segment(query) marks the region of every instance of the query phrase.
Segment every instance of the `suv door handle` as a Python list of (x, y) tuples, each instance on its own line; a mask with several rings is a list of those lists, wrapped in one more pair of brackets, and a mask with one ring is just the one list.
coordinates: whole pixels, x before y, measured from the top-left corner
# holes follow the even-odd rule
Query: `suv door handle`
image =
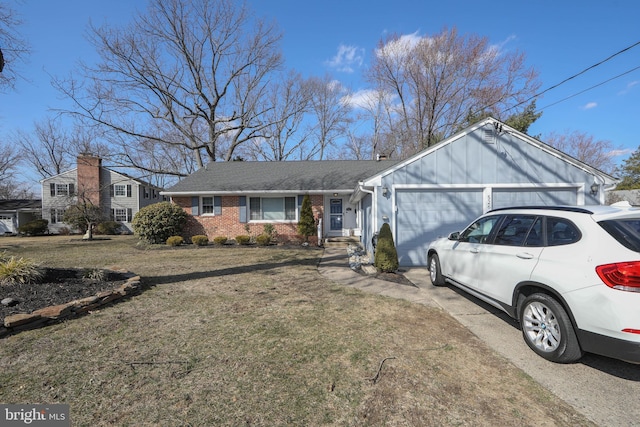
[(480, 252), (479, 249), (474, 247), (475, 248), (471, 248), (470, 251), (472, 253), (476, 254)]
[(534, 258), (534, 255), (529, 253), (520, 253), (516, 254), (517, 257), (523, 259), (530, 259)]

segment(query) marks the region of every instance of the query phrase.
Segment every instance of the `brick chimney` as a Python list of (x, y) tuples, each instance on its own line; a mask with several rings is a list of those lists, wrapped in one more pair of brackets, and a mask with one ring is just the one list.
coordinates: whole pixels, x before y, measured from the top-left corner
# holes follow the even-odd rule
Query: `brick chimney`
[(92, 203), (93, 205), (100, 206), (101, 200), (100, 194), (101, 194), (100, 172), (102, 165), (102, 161), (100, 158), (90, 154), (82, 153), (77, 157), (77, 187), (78, 203)]

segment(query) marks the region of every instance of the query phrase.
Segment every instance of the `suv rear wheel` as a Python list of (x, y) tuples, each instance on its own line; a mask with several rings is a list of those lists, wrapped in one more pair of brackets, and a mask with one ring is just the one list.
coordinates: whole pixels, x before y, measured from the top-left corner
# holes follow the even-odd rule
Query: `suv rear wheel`
[(520, 321), (524, 339), (528, 346), (540, 356), (548, 360), (559, 363), (570, 363), (579, 360), (583, 354), (578, 342), (576, 335), (570, 320), (564, 308), (551, 296), (541, 293), (536, 293), (527, 297), (521, 305), (520, 316)]

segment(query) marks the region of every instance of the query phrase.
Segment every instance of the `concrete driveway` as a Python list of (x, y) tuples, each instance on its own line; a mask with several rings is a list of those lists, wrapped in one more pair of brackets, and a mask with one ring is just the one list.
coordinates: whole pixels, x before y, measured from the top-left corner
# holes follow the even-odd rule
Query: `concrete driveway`
[(436, 287), (431, 285), (428, 269), (424, 268), (413, 268), (403, 272), (405, 276), (415, 284), (439, 306), (449, 313), (496, 351), (548, 389), (599, 425), (616, 427), (629, 426), (640, 426), (640, 366), (590, 354), (585, 355), (578, 363), (567, 365), (552, 363), (538, 356), (525, 344), (518, 324), (500, 311), (453, 287)]

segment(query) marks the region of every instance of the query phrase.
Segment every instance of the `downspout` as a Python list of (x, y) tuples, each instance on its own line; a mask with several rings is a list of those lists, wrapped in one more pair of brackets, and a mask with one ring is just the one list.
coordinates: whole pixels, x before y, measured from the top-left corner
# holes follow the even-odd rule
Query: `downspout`
[[(358, 184), (358, 190), (368, 194), (372, 195), (372, 214), (371, 235), (374, 235), (377, 225), (377, 204), (374, 195), (374, 191), (365, 189), (361, 181)], [(359, 204), (359, 210), (360, 214), (358, 215), (363, 215), (362, 203), (360, 199)], [(367, 242), (364, 242), (364, 247), (366, 251), (367, 246)], [(366, 233), (361, 233), (362, 236)], [(362, 219), (360, 222), (362, 223)]]
[[(374, 191), (365, 189), (361, 181), (358, 184), (358, 190), (372, 195), (372, 206), (373, 210), (372, 215), (374, 221), (373, 225), (373, 229), (375, 230), (377, 226), (377, 204), (374, 195)], [(361, 202), (362, 201), (359, 202), (360, 206), (359, 210), (362, 214)]]

